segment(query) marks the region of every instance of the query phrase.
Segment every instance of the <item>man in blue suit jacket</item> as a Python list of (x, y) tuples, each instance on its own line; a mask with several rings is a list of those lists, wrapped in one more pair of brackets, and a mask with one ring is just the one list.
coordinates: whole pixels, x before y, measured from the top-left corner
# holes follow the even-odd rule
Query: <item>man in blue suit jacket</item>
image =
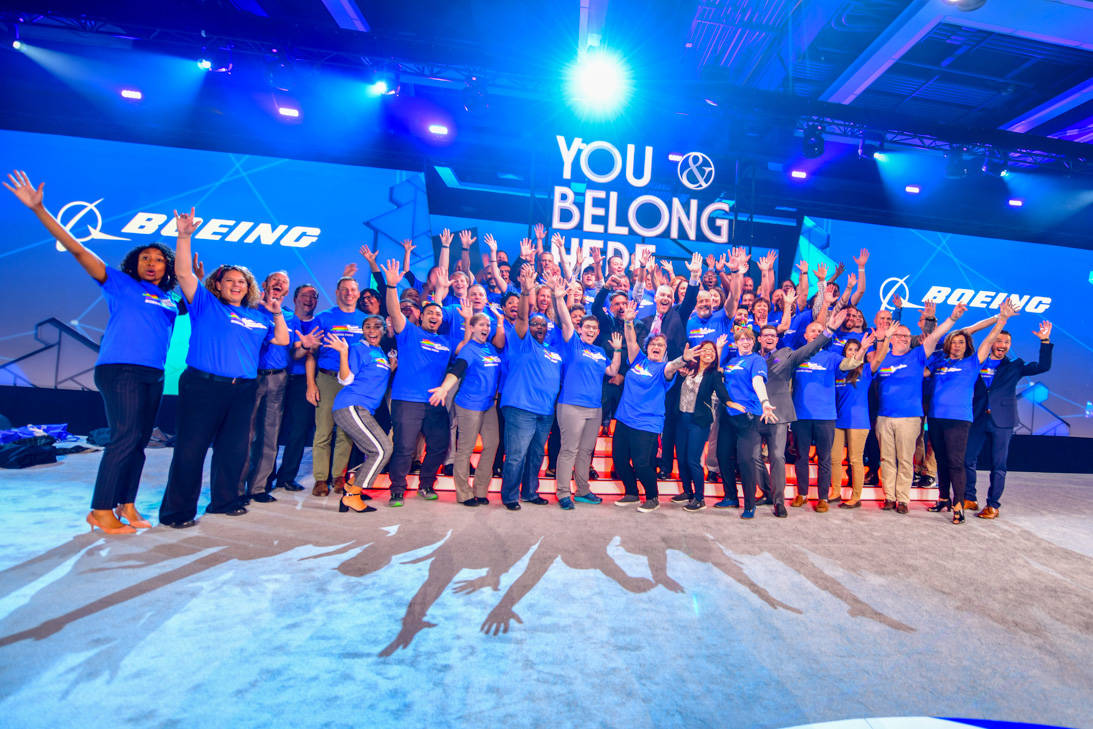
[(1027, 363), (1020, 359), (1009, 359), (1007, 355), (1011, 345), (1011, 335), (1005, 331), (1001, 331), (990, 346), (990, 353), (981, 366), (981, 376), (976, 385), (973, 402), (973, 420), (968, 439), (965, 461), (967, 480), (965, 510), (974, 510), (978, 508), (976, 500), (976, 462), (985, 439), (989, 435), (992, 441), (990, 482), (986, 507), (975, 516), (990, 520), (997, 517), (1007, 472), (1006, 465), (1011, 437), (1017, 422), (1016, 387), (1020, 379), (1049, 371), (1051, 365), (1053, 345), (1049, 341), (1052, 325), (1045, 320), (1035, 333), (1041, 342), (1038, 362)]

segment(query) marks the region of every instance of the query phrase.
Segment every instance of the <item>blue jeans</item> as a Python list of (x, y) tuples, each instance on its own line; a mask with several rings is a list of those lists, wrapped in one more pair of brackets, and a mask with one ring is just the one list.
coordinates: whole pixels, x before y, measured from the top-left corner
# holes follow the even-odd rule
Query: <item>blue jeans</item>
[(680, 412), (676, 425), (676, 434), (675, 441), (681, 485), (684, 494), (700, 501), (704, 499), (704, 471), (702, 461), (702, 453), (709, 435), (710, 426), (700, 426), (695, 423), (693, 413)]
[(538, 473), (544, 457), (544, 449), (554, 418), (553, 413), (542, 415), (518, 408), (507, 406), (502, 409), (504, 416), (505, 459), (502, 472), (501, 498), (504, 504), (515, 503), (520, 499), (529, 500), (538, 497)]
[(1000, 508), (1000, 500), (1005, 484), (1009, 446), (1013, 432), (1013, 428), (1002, 428), (995, 425), (989, 413), (985, 413), (972, 423), (968, 436), (965, 459), (966, 485), (964, 499), (976, 502), (976, 463), (985, 439), (989, 436), (992, 440), (990, 482), (987, 498), (987, 505), (996, 509)]

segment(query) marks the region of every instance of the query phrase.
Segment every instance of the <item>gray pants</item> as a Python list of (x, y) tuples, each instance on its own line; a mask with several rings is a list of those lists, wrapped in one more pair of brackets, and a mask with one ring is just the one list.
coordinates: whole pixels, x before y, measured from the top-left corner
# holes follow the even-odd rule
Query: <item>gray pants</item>
[(333, 411), (333, 420), (340, 432), (346, 434), (363, 453), (364, 459), (358, 470), (358, 475), (354, 482), (355, 486), (365, 489), (371, 488), (376, 478), (393, 453), (393, 442), (367, 409), (357, 406), (351, 406)]
[(240, 485), (240, 495), (253, 495), (267, 491), (267, 482), (271, 475), (276, 461), (279, 431), (283, 413), (284, 400), (288, 377), (287, 371), (258, 376), (255, 402), (250, 421), (250, 453)]
[(571, 480), (576, 479), (577, 495), (583, 496), (590, 493), (588, 475), (602, 417), (602, 408), (591, 408), (559, 403), (556, 414), (560, 432), (560, 443), (556, 471), (556, 492), (558, 499), (571, 497)]
[(785, 421), (774, 423), (760, 423), (758, 429), (762, 442), (766, 442), (770, 468), (769, 475), (761, 454), (761, 448), (758, 454), (756, 466), (758, 471), (760, 487), (766, 496), (771, 498), (775, 504), (784, 504), (784, 494), (786, 486), (785, 478), (786, 474), (785, 451), (789, 426)]
[[(457, 497), (460, 502), (466, 501), (472, 497), (483, 498), (487, 497), (493, 469), (493, 464), (499, 443), (499, 426), (496, 406), (492, 405), (485, 411), (467, 410), (455, 404), (454, 408), (458, 434), (453, 471)], [(473, 493), (469, 481), (470, 458), (480, 433), (483, 445), (474, 478)]]
[(707, 447), (705, 460), (705, 464), (708, 470), (712, 472), (720, 472), (717, 454), (717, 442), (720, 426), (720, 419), (722, 418), (724, 410), (721, 406), (716, 395), (711, 395), (711, 406), (713, 410), (713, 418), (707, 442)]

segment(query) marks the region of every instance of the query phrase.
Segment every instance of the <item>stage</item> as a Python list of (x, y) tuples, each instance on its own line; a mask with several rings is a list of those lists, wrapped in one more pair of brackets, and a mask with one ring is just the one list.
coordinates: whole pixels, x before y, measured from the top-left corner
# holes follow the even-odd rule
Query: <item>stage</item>
[[(955, 526), (917, 502), (907, 517), (880, 511), (873, 502), (855, 511), (794, 509), (784, 521), (763, 510), (749, 523), (734, 509), (686, 513), (670, 503), (647, 515), (605, 504), (564, 512), (554, 504), (510, 513), (497, 504), (471, 509), (455, 503), (451, 491), (428, 503), (411, 492), (403, 509), (388, 508), (377, 491), (375, 514), (338, 514), (336, 498), (276, 492), (277, 503), (252, 505), (246, 517), (203, 516), (196, 528), (179, 531), (157, 527), (126, 538), (87, 534), (83, 518), (99, 453), (67, 456), (56, 465), (0, 473), (3, 525), (0, 535), (0, 707), (6, 727), (233, 726), (775, 727), (871, 716), (946, 716), (1091, 726), (1085, 697), (1093, 685), (1093, 550), (1091, 476), (1011, 473), (1001, 519)], [(154, 518), (172, 451), (150, 449), (138, 507)]]

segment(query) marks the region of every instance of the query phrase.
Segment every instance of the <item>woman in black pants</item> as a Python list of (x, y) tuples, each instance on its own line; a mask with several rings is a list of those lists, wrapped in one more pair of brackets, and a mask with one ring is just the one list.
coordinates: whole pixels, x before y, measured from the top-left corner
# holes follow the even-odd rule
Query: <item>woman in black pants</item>
[(705, 509), (702, 455), (713, 420), (712, 395), (716, 392), (719, 402), (726, 403), (730, 400), (718, 364), (720, 350), (727, 341), (727, 335), (721, 335), (716, 343), (706, 340), (693, 349), (686, 345), (682, 358), (686, 363), (680, 393), (680, 415), (676, 428), (676, 446), (679, 457), (679, 472), (683, 494), (673, 497), (672, 501), (687, 501), (683, 509), (693, 512)]
[(238, 493), (238, 480), (247, 455), (250, 414), (255, 397), (259, 349), (265, 341), (281, 346), (289, 344), (289, 336), (279, 300), (268, 298), (264, 303), (269, 316), (254, 308), (259, 298), (257, 285), (249, 271), (241, 266), (219, 266), (202, 284), (191, 266), (190, 238), (199, 221), (191, 214), (175, 214), (177, 233), (175, 272), (192, 320), (186, 369), (179, 379), (178, 432), (168, 480), (160, 510), (160, 523), (176, 528), (192, 527), (201, 490), (203, 462), (210, 444), (214, 450), (211, 468), (211, 501), (205, 512), (235, 516), (247, 513)]
[(151, 526), (135, 508), (135, 500), (145, 459), (144, 448), (152, 432), (164, 385), (164, 365), (177, 311), (175, 300), (168, 295), (175, 285), (173, 252), (159, 243), (134, 248), (125, 257), (119, 270), (108, 266), (93, 252), (83, 246), (43, 207), (43, 183), (34, 189), (25, 173), (16, 170), (4, 185), (35, 213), (45, 227), (101, 287), (111, 314), (102, 338), (94, 378), (104, 403), (111, 436), (100, 463), (87, 523), (109, 534), (123, 534)]

